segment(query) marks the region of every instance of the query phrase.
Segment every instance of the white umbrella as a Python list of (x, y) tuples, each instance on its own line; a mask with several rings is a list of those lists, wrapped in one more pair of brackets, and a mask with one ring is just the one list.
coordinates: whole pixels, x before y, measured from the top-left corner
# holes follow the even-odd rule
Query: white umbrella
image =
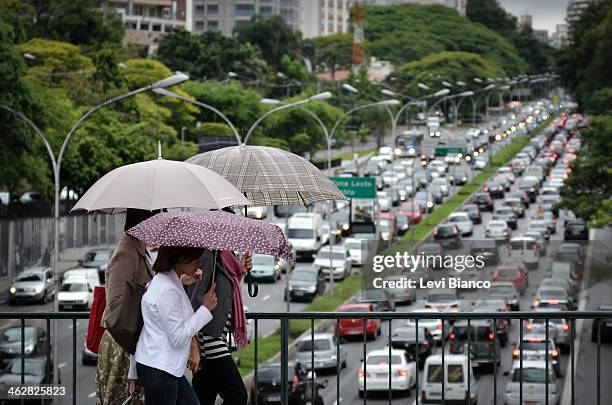
[(124, 211), (128, 208), (135, 208), (149, 211), (166, 208), (198, 208), (207, 210), (235, 206), (252, 204), (237, 188), (217, 173), (199, 165), (189, 163), (160, 159), (127, 165), (117, 168), (108, 173), (97, 181), (80, 199), (72, 210), (100, 211), (112, 214)]

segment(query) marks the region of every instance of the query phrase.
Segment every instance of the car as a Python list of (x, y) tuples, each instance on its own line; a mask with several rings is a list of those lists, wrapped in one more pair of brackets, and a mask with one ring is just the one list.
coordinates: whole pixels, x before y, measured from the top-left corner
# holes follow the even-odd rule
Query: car
[[(26, 357), (39, 356), (46, 356), (49, 346), (47, 343), (47, 334), (43, 328), (36, 326), (25, 326), (23, 336), (23, 352)], [(0, 362), (4, 363), (8, 360), (20, 356), (22, 352), (21, 326), (10, 326), (0, 331)]]
[[(419, 328), (423, 328), (427, 330), (436, 345), (440, 346), (442, 341), (442, 329), (444, 328), (446, 334), (450, 328), (449, 322), (447, 320), (437, 319), (419, 319), (418, 324)], [(410, 312), (419, 314), (422, 313), (439, 313), (439, 311), (433, 308), (422, 308), (413, 310)], [(405, 326), (409, 329), (415, 330), (416, 326), (415, 319), (410, 319), (410, 318), (406, 320)]]
[(444, 196), (448, 196), (449, 194), (449, 184), (446, 178), (438, 178), (434, 179), (431, 183), (431, 185), (436, 186), (440, 188)]
[(341, 239), (342, 230), (342, 226), (338, 223), (332, 219), (323, 219), (321, 223), (322, 230), (321, 237), (321, 241), (323, 245), (330, 243), (335, 244), (339, 243)]
[[(546, 335), (541, 331), (539, 325), (534, 329), (531, 328), (535, 325), (531, 323), (527, 323), (525, 328), (527, 332), (523, 337), (523, 340), (518, 343), (512, 350), (512, 357), (513, 361), (520, 361), (521, 349), (523, 361), (531, 361), (544, 360), (546, 356), (546, 347), (548, 346), (548, 358), (551, 362), (556, 375), (561, 377), (560, 360), (560, 352), (553, 338), (549, 335), (548, 344), (546, 340)], [(542, 323), (546, 320), (541, 320)]]
[(439, 224), (435, 229), (433, 233), (433, 237), (434, 241), (441, 244), (443, 248), (454, 249), (458, 249), (462, 246), (462, 242), (460, 232), (458, 227), (454, 224)]
[(573, 264), (574, 263), (563, 262), (559, 262), (553, 261), (552, 265), (550, 269), (550, 277), (554, 279), (560, 279), (570, 283), (571, 288), (570, 291), (577, 292), (578, 288), (578, 281), (579, 277)]
[(566, 305), (570, 308), (573, 308), (574, 304), (573, 298), (569, 294), (566, 288), (561, 286), (540, 286), (536, 292), (535, 296), (532, 302), (532, 308), (537, 308), (543, 304)]
[(433, 200), (435, 204), (441, 204), (443, 201), (444, 197), (444, 193), (441, 187), (437, 185), (431, 184), (427, 187), (427, 191), (432, 195)]
[(460, 208), (462, 212), (466, 212), (471, 221), (475, 224), (479, 224), (482, 223), (482, 216), (479, 208), (478, 205), (474, 204), (467, 204)]
[(447, 220), (448, 223), (456, 225), (460, 232), (462, 236), (471, 236), (473, 232), (473, 224), (467, 213), (461, 212), (457, 212), (450, 214)]
[(570, 280), (563, 278), (544, 277), (541, 281), (540, 286), (543, 287), (560, 287), (566, 290), (568, 294), (575, 300), (578, 290), (574, 288), (575, 284)]
[(255, 254), (252, 256), (253, 266), (251, 272), (250, 271), (252, 277), (257, 280), (265, 280), (273, 282), (278, 281), (281, 277), (281, 268), (280, 263), (276, 260), (274, 256), (265, 255), (261, 254)]
[(469, 178), (468, 172), (465, 169), (461, 168), (456, 168), (451, 174), (449, 177), (450, 184), (457, 185), (464, 185), (468, 182)]
[(521, 270), (519, 266), (514, 265), (510, 264), (502, 264), (497, 267), (492, 276), (492, 281), (509, 281), (513, 282), (517, 290), (523, 295), (527, 289), (528, 279), (527, 275)]
[[(418, 252), (422, 255), (426, 257), (431, 257), (436, 256), (432, 264), (431, 262), (429, 268), (443, 268), (443, 248), (441, 244), (436, 242), (431, 243), (424, 243), (418, 246)], [(427, 272), (426, 276), (430, 276), (430, 272)]]
[(385, 212), (390, 210), (392, 205), (392, 203), (391, 199), (387, 193), (383, 191), (380, 191), (376, 193), (376, 196), (379, 209), (381, 212)]
[(416, 188), (423, 188), (427, 186), (432, 179), (430, 174), (426, 171), (420, 171), (415, 173), (414, 174), (414, 179), (417, 183), (418, 187)]
[[(612, 342), (612, 319), (596, 319), (592, 321), (591, 334), (591, 341), (596, 342), (607, 343)], [(598, 311), (605, 311), (607, 312), (612, 311), (612, 306), (607, 305), (603, 305), (598, 307)]]
[(316, 296), (324, 293), (325, 289), (325, 279), (323, 273), (312, 269), (302, 268), (297, 268), (291, 273), (291, 277), (288, 284), (288, 290), (285, 294), (285, 299), (289, 299), (290, 301), (305, 300), (311, 302)]
[(582, 271), (584, 267), (584, 253), (581, 246), (576, 243), (562, 243), (556, 253), (554, 261), (559, 262), (572, 263), (575, 267), (577, 271)]
[(477, 157), (473, 159), (473, 168), (476, 170), (484, 170), (486, 167), (488, 163), (488, 159), (486, 157), (482, 156), (477, 156)]
[(582, 220), (569, 220), (565, 222), (564, 240), (589, 240), (589, 232), (585, 222)]
[(397, 227), (398, 235), (402, 236), (403, 235), (410, 229), (411, 220), (406, 216), (404, 215), (399, 215), (396, 217), (397, 223)]
[(511, 192), (506, 194), (507, 199), (508, 198), (519, 198), (525, 209), (529, 208), (530, 206), (530, 200), (528, 194), (523, 191), (519, 190), (517, 191)]
[[(444, 400), (449, 403), (476, 405), (478, 397), (479, 386), (473, 372), (473, 366), (470, 362), (467, 355), (446, 354), (443, 360), (443, 355), (439, 354), (428, 356), (424, 368), (424, 380), (421, 386), (421, 401), (418, 403), (429, 404), (438, 404), (442, 403), (442, 391), (445, 391)], [(467, 400), (469, 392), (469, 400)]]
[[(365, 325), (365, 332), (366, 338), (374, 340), (374, 339), (381, 334), (381, 323), (380, 319), (374, 319), (370, 318), (365, 320), (361, 319), (349, 319), (343, 318), (339, 320), (339, 328), (336, 332), (341, 338), (356, 337), (360, 338), (364, 336), (364, 323)], [(342, 305), (338, 308), (338, 312), (342, 313), (359, 312), (375, 312), (373, 303), (352, 303)]]
[[(548, 370), (548, 376), (546, 375), (547, 369), (545, 361), (541, 360), (524, 360), (523, 362), (517, 361), (513, 363), (509, 381), (506, 387), (505, 396), (505, 405), (541, 404), (547, 402), (550, 404), (557, 404), (559, 399), (559, 394), (557, 390), (557, 381), (554, 372), (553, 366), (549, 363)], [(520, 403), (522, 396), (523, 404)], [(548, 400), (546, 402), (546, 396), (548, 396)]]
[[(300, 362), (308, 370), (331, 370), (336, 371), (338, 365), (342, 368), (347, 368), (347, 351), (340, 346), (340, 350), (338, 352), (338, 344), (336, 335), (329, 333), (314, 333), (314, 340), (310, 334), (305, 335), (297, 343), (297, 348), (296, 361)], [(314, 356), (314, 366), (312, 362)]]
[(384, 165), (379, 160), (372, 158), (367, 162), (365, 169), (364, 170), (364, 175), (367, 176), (377, 177), (381, 175), (384, 169)]
[(399, 181), (404, 179), (406, 177), (401, 177), (396, 173), (392, 171), (388, 170), (389, 171), (386, 171), (380, 176), (382, 179), (384, 187), (387, 188), (396, 185)]
[(481, 211), (487, 211), (492, 212), (494, 208), (493, 201), (489, 193), (485, 192), (478, 192), (480, 193), (475, 193), (473, 197), (471, 203), (476, 204)]
[(414, 327), (398, 327), (393, 330), (391, 341), (391, 345), (393, 349), (404, 350), (409, 356), (417, 361), (418, 357), (418, 365), (419, 369), (422, 369), (425, 363), (427, 357), (431, 355), (435, 344), (434, 339), (427, 327), (419, 325), (418, 329)]
[(440, 160), (431, 160), (428, 165), (428, 169), (432, 168), (433, 169), (439, 174), (439, 178), (445, 176), (446, 172), (448, 171), (448, 167), (446, 163)]
[(502, 207), (496, 207), (492, 215), (492, 220), (504, 220), (513, 231), (517, 228), (517, 215), (514, 209), (511, 207), (500, 206)]
[(470, 242), (470, 255), (474, 257), (480, 256), (480, 258), (483, 262), (485, 266), (497, 265), (500, 260), (499, 252), (498, 251), (496, 241), (488, 239), (483, 240), (479, 240), (474, 242)]
[(499, 181), (494, 179), (487, 182), (483, 188), (483, 192), (486, 192), (494, 199), (504, 198), (505, 194), (505, 186)]
[[(53, 368), (51, 362), (48, 365), (46, 357), (30, 357), (24, 359), (23, 368), (22, 367), (21, 359), (14, 359), (10, 361), (8, 365), (0, 376), (0, 386), (4, 387), (21, 385), (32, 386), (39, 386), (43, 384), (53, 384)], [(23, 382), (22, 380), (23, 373)]]
[(502, 206), (509, 207), (513, 208), (518, 218), (524, 218), (525, 216), (525, 208), (520, 198), (508, 197), (507, 196), (503, 202), (502, 201)]
[(94, 268), (99, 270), (100, 283), (104, 285), (105, 270), (106, 270), (114, 252), (114, 247), (107, 247), (103, 248), (97, 248), (89, 250), (84, 254), (82, 258), (78, 260), (79, 267), (84, 268)]
[(538, 231), (542, 233), (547, 242), (550, 238), (550, 230), (546, 222), (547, 221), (539, 220), (532, 220), (528, 222), (527, 227), (527, 231)]
[(537, 194), (537, 190), (534, 184), (531, 182), (523, 180), (519, 180), (517, 184), (517, 189), (520, 191), (525, 192), (528, 197), (529, 197), (529, 201), (530, 203), (534, 203), (536, 202)]
[(540, 259), (540, 251), (535, 239), (528, 237), (512, 237), (508, 245), (510, 260), (522, 260), (529, 269), (537, 269)]
[(50, 267), (42, 266), (35, 266), (26, 269), (19, 273), (9, 289), (8, 304), (13, 305), (24, 302), (38, 302), (45, 304), (54, 297), (55, 292), (54, 273)]
[(251, 206), (247, 207), (247, 217), (253, 219), (263, 219), (267, 217), (267, 207), (265, 206)]
[(362, 265), (365, 258), (362, 254), (362, 249), (366, 249), (362, 244), (362, 240), (354, 238), (346, 238), (343, 243), (344, 247), (348, 250), (350, 258), (352, 264), (357, 265)]
[[(268, 404), (281, 403), (282, 378), (281, 373), (282, 368), (280, 363), (268, 363), (257, 367), (257, 380), (253, 379), (250, 390), (251, 403)], [(288, 405), (301, 405), (303, 402), (305, 384), (301, 384), (305, 378), (297, 364), (289, 363), (287, 379), (288, 385)]]
[(350, 275), (352, 267), (352, 259), (349, 251), (344, 245), (335, 245), (333, 246), (323, 246), (317, 253), (313, 265), (313, 269), (317, 271), (321, 271), (326, 278), (328, 279), (333, 276), (334, 280), (342, 280)]
[(416, 193), (414, 197), (414, 201), (418, 203), (423, 209), (426, 213), (431, 213), (435, 204), (434, 199), (432, 195), (429, 191), (420, 191)]
[[(474, 313), (509, 312), (509, 306), (505, 300), (486, 298), (488, 299), (480, 299), (475, 302), (472, 312)], [(510, 320), (498, 318), (493, 320), (496, 326), (495, 330), (501, 343), (501, 347), (505, 347), (509, 339)]]
[(487, 296), (492, 299), (500, 298), (504, 300), (512, 311), (520, 311), (520, 301), (519, 292), (516, 288), (516, 286), (513, 281), (495, 281), (491, 283), (491, 286), (488, 291)]
[(561, 200), (558, 194), (553, 195), (542, 195), (539, 204), (539, 208), (544, 211), (549, 211), (553, 214), (555, 218), (558, 216), (558, 210), (557, 203)]
[(552, 212), (553, 211), (543, 210), (539, 210), (536, 214), (536, 219), (545, 221), (551, 234), (556, 234), (556, 230), (557, 220)]
[[(391, 355), (387, 349), (369, 351), (358, 373), (359, 393), (359, 397), (363, 398), (364, 392), (379, 391), (385, 392), (394, 391), (402, 391), (410, 395), (412, 388), (416, 387), (416, 364), (414, 360), (410, 358), (406, 351), (391, 349)], [(389, 381), (389, 362), (391, 362), (391, 381)], [(366, 372), (367, 374), (367, 384), (366, 381)]]
[(397, 211), (399, 215), (406, 216), (409, 220), (411, 224), (416, 224), (420, 223), (424, 209), (417, 202), (407, 201), (408, 202), (401, 203)]
[(485, 226), (485, 237), (499, 241), (509, 241), (511, 234), (511, 230), (506, 221), (504, 220), (492, 220)]
[[(416, 288), (412, 288), (406, 287), (396, 288), (388, 287), (387, 290), (393, 295), (395, 304), (402, 304), (404, 303), (410, 305), (416, 301)], [(386, 282), (391, 282), (391, 285), (401, 285), (401, 282), (404, 278), (404, 276), (398, 275), (390, 275), (388, 276), (384, 276), (383, 280)]]
[(360, 176), (360, 170), (358, 165), (357, 162), (353, 161), (349, 161), (345, 164), (344, 164), (340, 170), (339, 174), (342, 175), (344, 174), (356, 177)]
[(396, 311), (396, 298), (392, 292), (386, 289), (378, 288), (370, 289), (364, 291), (360, 300), (360, 302), (365, 302), (372, 303), (376, 312), (392, 312)]
[[(552, 318), (548, 320), (548, 334), (562, 354), (568, 354), (570, 349), (570, 326), (567, 319), (559, 318)], [(525, 329), (533, 333), (539, 333), (545, 336), (546, 334), (546, 319), (530, 319), (527, 323)], [(534, 312), (543, 312), (548, 313), (561, 311), (561, 308), (557, 307), (545, 307), (541, 308), (537, 308)]]
[(96, 365), (98, 360), (98, 354), (90, 350), (87, 346), (87, 335), (85, 335), (85, 339), (81, 352), (81, 361), (83, 366), (90, 365)]
[[(471, 357), (471, 362), (474, 367), (493, 367), (496, 362), (498, 366), (501, 364), (501, 351), (499, 338), (495, 337), (493, 322), (487, 319), (473, 319), (468, 326), (467, 320), (457, 320), (452, 326), (448, 337), (449, 349), (449, 353), (454, 354), (469, 354)], [(469, 346), (470, 350), (468, 353), (468, 339), (470, 343)]]
[(546, 241), (542, 232), (538, 231), (530, 230), (532, 231), (526, 231), (523, 236), (526, 237), (534, 239), (534, 240), (537, 245), (540, 252), (540, 256), (544, 256), (545, 255), (547, 250)]
[(427, 294), (426, 301), (424, 306), (427, 310), (427, 308), (432, 308), (440, 312), (460, 312), (460, 301), (457, 294), (457, 291), (453, 289), (430, 289)]

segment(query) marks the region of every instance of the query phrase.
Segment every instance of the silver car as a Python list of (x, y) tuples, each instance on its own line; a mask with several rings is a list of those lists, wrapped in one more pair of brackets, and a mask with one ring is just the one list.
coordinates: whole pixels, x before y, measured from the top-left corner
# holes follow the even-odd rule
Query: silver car
[(25, 270), (18, 274), (15, 281), (9, 289), (9, 304), (13, 305), (19, 302), (39, 302), (44, 304), (53, 298), (55, 292), (54, 287), (53, 272), (50, 267), (36, 266)]
[[(310, 335), (304, 337), (297, 343), (297, 361), (301, 363), (306, 369), (336, 369), (338, 362), (342, 368), (346, 368), (347, 364), (347, 352), (341, 346), (339, 354), (337, 350), (338, 346), (335, 334), (329, 333), (315, 333), (313, 341)], [(313, 358), (314, 353), (314, 368), (312, 362)], [(338, 361), (338, 355), (340, 356)]]

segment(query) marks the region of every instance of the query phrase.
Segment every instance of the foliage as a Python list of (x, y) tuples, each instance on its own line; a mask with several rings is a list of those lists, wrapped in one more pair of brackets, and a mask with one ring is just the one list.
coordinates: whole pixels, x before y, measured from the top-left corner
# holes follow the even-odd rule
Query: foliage
[(231, 129), (228, 125), (224, 123), (210, 122), (205, 122), (194, 128), (189, 129), (188, 134), (188, 139), (192, 140), (197, 141), (198, 137), (203, 136), (226, 136), (230, 137), (234, 135)]
[(349, 69), (352, 64), (352, 43), (353, 39), (351, 33), (346, 33), (342, 34), (336, 34), (314, 38), (315, 52), (315, 66), (320, 69), (331, 72), (331, 79), (335, 81), (335, 71), (342, 69)]
[(572, 174), (561, 191), (562, 199), (561, 206), (574, 212), (577, 216), (600, 225), (610, 225), (602, 220), (606, 217), (604, 207), (609, 206), (603, 204), (612, 197), (612, 158), (609, 151), (612, 150), (612, 115), (604, 116), (594, 116), (590, 123), (591, 128), (582, 132), (584, 145), (577, 160)]
[(510, 76), (526, 71), (527, 65), (511, 42), (502, 36), (480, 24), (473, 23), (456, 13), (453, 9), (440, 5), (424, 6), (412, 4), (406, 4), (392, 7), (372, 6), (363, 7), (366, 17), (364, 26), (365, 36), (368, 40), (369, 53), (381, 59), (386, 59), (398, 64), (419, 60), (429, 54), (445, 51), (461, 51), (479, 54), (490, 64)]
[(270, 18), (263, 18), (255, 15), (250, 23), (238, 26), (234, 29), (234, 33), (238, 41), (245, 43), (246, 42), (258, 46), (265, 61), (272, 67), (277, 70), (281, 64), (282, 55), (298, 55), (302, 42), (301, 34), (290, 27), (281, 16), (274, 16)]
[(219, 32), (207, 32), (200, 34), (192, 34), (183, 29), (177, 29), (163, 36), (159, 43), (157, 54), (158, 59), (173, 70), (187, 72), (192, 76), (203, 80), (210, 79), (222, 80), (227, 78), (228, 71), (234, 72), (241, 76), (250, 77), (248, 76), (263, 77), (269, 73), (269, 68), (262, 58), (258, 47), (241, 41), (234, 37), (227, 37)]

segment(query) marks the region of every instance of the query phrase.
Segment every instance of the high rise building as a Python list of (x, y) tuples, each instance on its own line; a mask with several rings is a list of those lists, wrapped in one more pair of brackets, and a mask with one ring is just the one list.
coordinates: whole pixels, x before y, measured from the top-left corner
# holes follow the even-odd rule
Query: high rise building
[(549, 44), (550, 42), (548, 30), (536, 29), (534, 29), (533, 32), (535, 38), (539, 41), (546, 44)]
[(566, 19), (568, 30), (568, 40), (571, 41), (572, 35), (572, 28), (573, 24), (579, 20), (582, 13), (589, 5), (593, 0), (569, 0), (566, 11)]
[(566, 46), (568, 39), (568, 24), (557, 24), (556, 29), (554, 33), (552, 33), (550, 42), (552, 46), (558, 49), (562, 48), (562, 47)]
[(363, 0), (359, 3), (381, 5), (394, 5), (407, 4), (411, 3), (413, 4), (430, 5), (437, 4), (444, 5), (451, 8), (455, 9), (460, 14), (466, 16), (466, 6), (467, 0)]
[(190, 30), (190, 15), (192, 11), (192, 0), (111, 0), (111, 2), (116, 8), (121, 18), (125, 28), (125, 33), (124, 42), (143, 46), (151, 52), (155, 46), (155, 40), (165, 33), (177, 28), (184, 28)]
[(524, 14), (519, 17), (519, 22), (522, 27), (526, 27), (533, 28), (533, 16), (528, 14)]

